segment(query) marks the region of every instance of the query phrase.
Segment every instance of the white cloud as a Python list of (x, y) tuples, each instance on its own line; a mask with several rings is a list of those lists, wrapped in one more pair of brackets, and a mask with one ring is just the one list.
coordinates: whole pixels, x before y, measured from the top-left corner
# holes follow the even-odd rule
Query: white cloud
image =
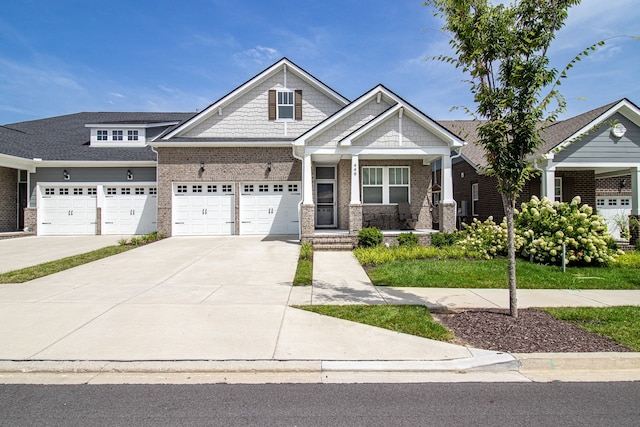
[(246, 50), (242, 52), (234, 54), (233, 57), (234, 61), (240, 66), (245, 67), (256, 64), (261, 66), (265, 66), (277, 60), (280, 56), (279, 52), (273, 48), (272, 48), (259, 45), (254, 48)]

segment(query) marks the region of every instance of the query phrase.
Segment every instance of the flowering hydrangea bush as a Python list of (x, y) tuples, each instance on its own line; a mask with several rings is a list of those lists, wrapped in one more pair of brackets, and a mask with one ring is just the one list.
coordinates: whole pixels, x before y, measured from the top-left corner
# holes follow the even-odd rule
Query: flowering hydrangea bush
[[(466, 251), (472, 254), (477, 254), (486, 259), (490, 259), (496, 256), (503, 256), (507, 254), (508, 247), (507, 244), (507, 232), (506, 221), (499, 225), (494, 222), (492, 216), (483, 222), (474, 218), (472, 224), (463, 224), (465, 237), (456, 243), (465, 248)], [(516, 242), (516, 252), (523, 245), (524, 239), (520, 236), (516, 235), (515, 244)]]
[[(579, 197), (575, 197), (570, 203), (553, 202), (545, 197), (541, 200), (534, 196), (530, 201), (521, 205), (521, 211), (516, 211), (514, 217), (516, 230), (515, 245), (516, 251), (526, 258), (532, 256), (537, 263), (561, 265), (562, 261), (562, 244), (566, 247), (566, 264), (577, 265), (606, 265), (614, 260), (620, 252), (609, 247), (612, 238), (607, 231), (606, 224), (602, 218), (593, 214), (593, 209), (587, 205), (580, 205), (581, 201)], [(482, 223), (475, 218), (470, 225), (464, 224), (465, 237), (458, 242), (468, 253), (479, 254), (482, 258), (489, 259), (507, 254), (507, 233), (505, 220), (499, 226), (490, 217)]]
[(617, 252), (609, 247), (608, 242), (612, 241), (603, 218), (593, 214), (593, 209), (587, 205), (580, 205), (581, 201), (578, 195), (570, 203), (562, 202), (553, 202), (546, 197), (541, 200), (534, 196), (530, 201), (521, 205), (521, 210), (515, 214), (516, 233), (527, 239), (521, 249), (521, 254), (525, 257), (533, 256), (534, 260), (540, 263), (561, 265), (562, 261), (562, 244), (566, 245), (566, 256), (565, 263), (576, 265), (606, 265), (614, 260)]

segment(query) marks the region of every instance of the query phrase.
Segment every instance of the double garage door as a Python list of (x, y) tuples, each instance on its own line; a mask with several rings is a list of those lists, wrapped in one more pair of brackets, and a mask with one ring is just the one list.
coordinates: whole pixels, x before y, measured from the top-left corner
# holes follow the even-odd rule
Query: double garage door
[[(98, 188), (94, 186), (77, 186), (67, 187), (41, 186), (38, 214), (38, 235), (96, 235), (98, 230)], [(147, 186), (103, 186), (103, 197), (101, 234), (129, 235), (150, 233), (156, 230), (157, 201), (156, 188)]]
[[(236, 195), (236, 186), (232, 183), (175, 183), (173, 190), (173, 215), (172, 234), (176, 236), (181, 235), (234, 235), (236, 228), (236, 216), (239, 220), (239, 233), (245, 235), (276, 235), (299, 234), (298, 205), (301, 199), (300, 182), (277, 182), (275, 183), (240, 183), (240, 195)], [(240, 211), (236, 214), (236, 205)]]

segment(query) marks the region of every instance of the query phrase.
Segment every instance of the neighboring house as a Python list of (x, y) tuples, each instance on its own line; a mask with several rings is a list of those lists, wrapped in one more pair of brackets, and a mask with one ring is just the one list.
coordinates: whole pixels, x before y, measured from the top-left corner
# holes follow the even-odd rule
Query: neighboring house
[(413, 229), (428, 230), (432, 228), (432, 163), (442, 164), (440, 181), (439, 228), (448, 232), (455, 228), (455, 203), (453, 197), (451, 153), (461, 147), (464, 141), (380, 84), (354, 101), (349, 101), (285, 57), (199, 113), (83, 113), (8, 125), (0, 128), (0, 198), (1, 232), (29, 227), (41, 234), (138, 234), (156, 230), (167, 235), (246, 235), (294, 234), (309, 242), (327, 231), (353, 239), (364, 223), (392, 231), (404, 226), (398, 207), (407, 207)]
[[(571, 118), (551, 124), (542, 131), (543, 143), (532, 158), (541, 175), (531, 180), (526, 186), (521, 197), (522, 202), (534, 195), (560, 201), (569, 201), (575, 196), (580, 196), (583, 202), (596, 208), (598, 213), (606, 219), (613, 236), (620, 237), (619, 222), (631, 215), (640, 216), (640, 109), (626, 98)], [(482, 174), (487, 165), (482, 147), (477, 144), (476, 121), (440, 121), (443, 125), (469, 142), (461, 151), (461, 156), (453, 160), (454, 197), (458, 205), (458, 223), (469, 222), (474, 218), (483, 220), (492, 215), (498, 223), (504, 216), (501, 199), (496, 189), (495, 179)]]

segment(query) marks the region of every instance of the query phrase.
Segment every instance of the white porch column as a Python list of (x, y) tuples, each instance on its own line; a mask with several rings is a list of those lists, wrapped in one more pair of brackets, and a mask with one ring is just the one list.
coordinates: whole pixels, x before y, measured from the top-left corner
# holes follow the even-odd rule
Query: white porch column
[(312, 162), (311, 155), (305, 153), (303, 160), (303, 166), (302, 170), (303, 174), (303, 199), (302, 203), (306, 205), (313, 205), (313, 194), (312, 171)]
[(632, 200), (632, 204), (631, 215), (640, 215), (640, 166), (635, 168), (631, 168), (631, 182)]
[(359, 159), (358, 155), (352, 155), (351, 162), (351, 195), (350, 204), (361, 204), (360, 194), (359, 173)]
[(543, 168), (541, 176), (541, 198), (546, 197), (553, 201), (555, 200), (555, 167), (551, 167), (548, 165)]
[(441, 178), (442, 182), (441, 186), (442, 196), (442, 202), (454, 202), (453, 190), (452, 163), (450, 153), (449, 155), (442, 156), (442, 163)]

